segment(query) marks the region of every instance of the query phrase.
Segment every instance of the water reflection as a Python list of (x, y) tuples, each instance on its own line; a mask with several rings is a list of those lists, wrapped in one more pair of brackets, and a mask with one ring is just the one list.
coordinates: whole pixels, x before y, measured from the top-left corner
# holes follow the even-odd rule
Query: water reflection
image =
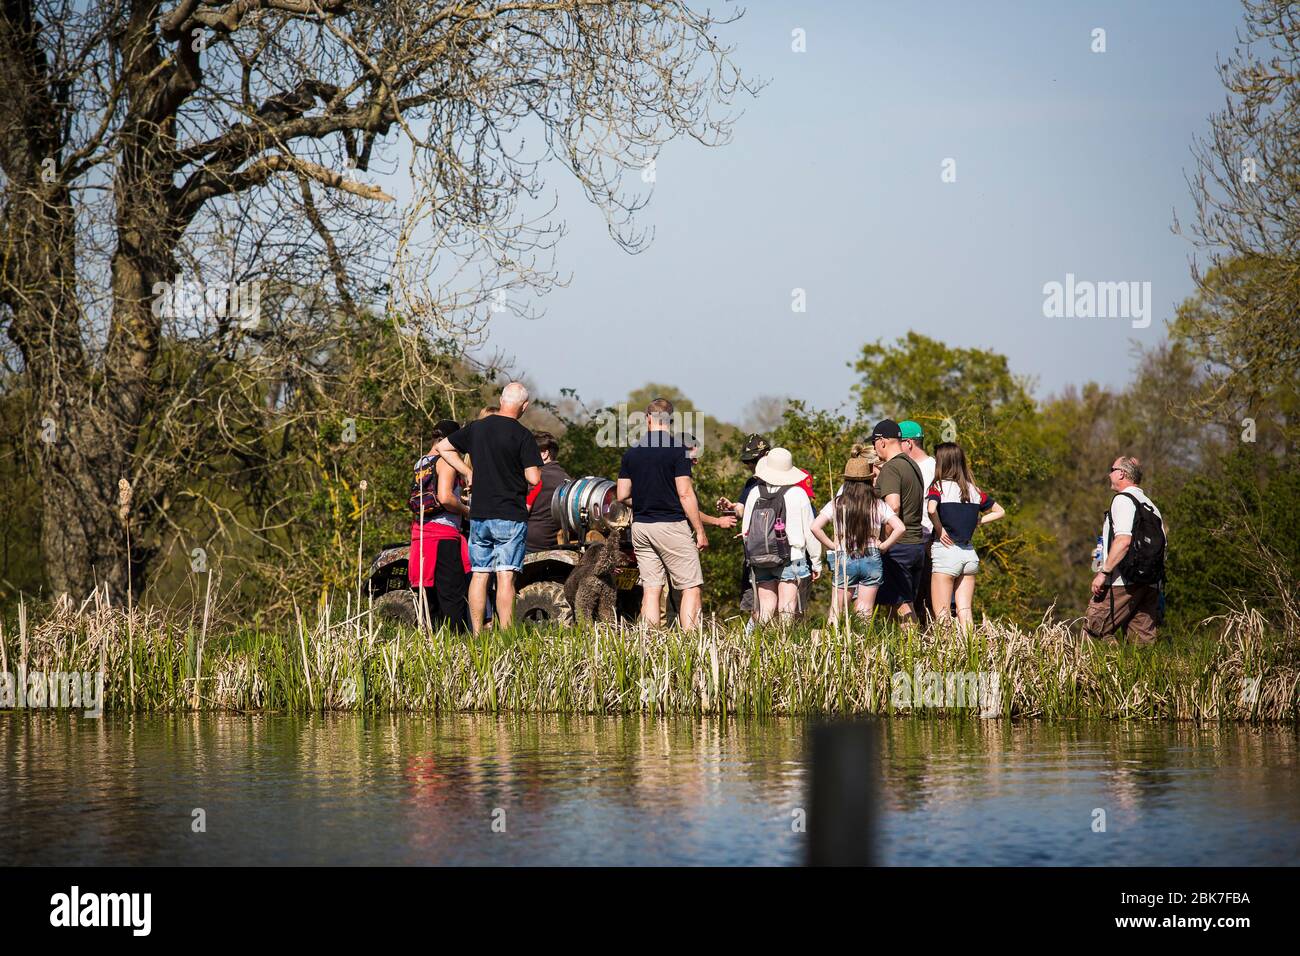
[[(323, 863), (788, 864), (800, 861), (805, 843), (792, 815), (805, 802), (804, 725), (796, 721), (757, 722), (528, 716), (380, 717), (183, 716), (91, 720), (74, 715), (0, 714), (0, 812), (5, 832), (0, 863)], [(1296, 728), (1170, 725), (899, 720), (880, 724), (881, 859), (889, 863), (1028, 864), (1295, 863), (1300, 842)], [(206, 814), (206, 832), (193, 832), (194, 810)], [(1105, 810), (1106, 831), (1093, 829), (1097, 809)]]

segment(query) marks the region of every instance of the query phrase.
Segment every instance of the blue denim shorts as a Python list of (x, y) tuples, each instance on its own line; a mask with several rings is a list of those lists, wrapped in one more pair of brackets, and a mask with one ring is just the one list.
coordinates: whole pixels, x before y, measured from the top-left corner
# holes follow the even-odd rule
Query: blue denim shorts
[(521, 571), (524, 560), (528, 525), (526, 521), (513, 521), (505, 519), (491, 519), (475, 520), (471, 519), (468, 546), (472, 572)]
[(884, 581), (882, 558), (879, 551), (873, 549), (863, 556), (851, 556), (844, 552), (830, 552), (827, 559), (832, 573), (832, 585), (837, 588), (850, 588), (858, 586), (877, 587)]
[(794, 582), (810, 576), (811, 572), (806, 559), (800, 558), (782, 566), (768, 569), (753, 569), (755, 581), (759, 583), (774, 581)]

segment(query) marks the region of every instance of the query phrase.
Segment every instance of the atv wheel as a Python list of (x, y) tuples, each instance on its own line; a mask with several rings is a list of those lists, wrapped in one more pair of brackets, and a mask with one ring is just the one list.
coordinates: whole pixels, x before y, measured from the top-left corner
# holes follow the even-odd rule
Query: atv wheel
[(550, 581), (538, 581), (524, 587), (517, 595), (515, 615), (518, 620), (534, 623), (550, 621), (568, 625), (573, 623), (573, 613), (564, 596), (563, 586), (559, 583)]
[(415, 603), (415, 592), (409, 589), (397, 589), (383, 593), (373, 601), (373, 611), (380, 619), (413, 627), (419, 626)]

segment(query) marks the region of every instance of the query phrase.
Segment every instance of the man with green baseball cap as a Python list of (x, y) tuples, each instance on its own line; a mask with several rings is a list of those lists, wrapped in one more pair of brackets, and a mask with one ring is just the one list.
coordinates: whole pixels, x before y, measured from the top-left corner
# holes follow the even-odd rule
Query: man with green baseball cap
[[(924, 446), (924, 434), (922, 426), (914, 420), (904, 420), (899, 422), (900, 437), (905, 454), (916, 464), (922, 473), (924, 485), (923, 494), (928, 491), (935, 478), (936, 460), (926, 453)], [(922, 517), (922, 527), (924, 554), (915, 608), (919, 622), (923, 625), (932, 614), (930, 603), (930, 583), (931, 571), (930, 548), (933, 535), (933, 526), (927, 509), (923, 508)]]

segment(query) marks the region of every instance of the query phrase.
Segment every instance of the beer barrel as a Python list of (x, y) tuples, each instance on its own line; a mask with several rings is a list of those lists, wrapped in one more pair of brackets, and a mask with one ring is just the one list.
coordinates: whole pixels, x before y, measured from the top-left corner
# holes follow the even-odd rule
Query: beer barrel
[(557, 488), (551, 500), (552, 517), (571, 541), (583, 541), (589, 531), (597, 531), (605, 534), (630, 524), (630, 514), (625, 506), (617, 501), (616, 483), (606, 478), (595, 476), (584, 476), (566, 481)]

